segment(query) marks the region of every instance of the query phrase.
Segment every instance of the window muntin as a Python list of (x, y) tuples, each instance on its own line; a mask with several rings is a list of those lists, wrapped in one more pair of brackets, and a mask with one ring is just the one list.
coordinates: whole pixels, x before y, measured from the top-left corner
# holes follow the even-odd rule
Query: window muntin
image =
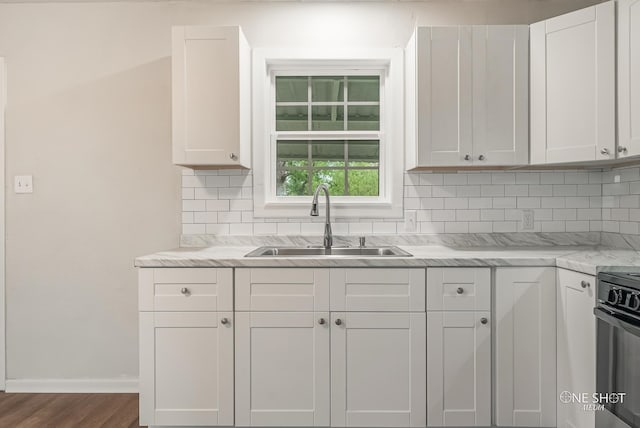
[(380, 174), (381, 158), (381, 74), (313, 75), (288, 75), (275, 75), (275, 116), (274, 120), (275, 164), (275, 197), (310, 196), (318, 184), (327, 183), (333, 196), (377, 197), (381, 195)]

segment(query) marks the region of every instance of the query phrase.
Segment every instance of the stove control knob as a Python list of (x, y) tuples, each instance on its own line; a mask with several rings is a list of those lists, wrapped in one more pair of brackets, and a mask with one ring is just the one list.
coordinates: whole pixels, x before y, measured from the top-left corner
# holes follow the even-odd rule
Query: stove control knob
[(607, 299), (607, 302), (614, 305), (619, 303), (621, 296), (620, 290), (615, 288), (612, 288), (609, 292)]
[(631, 310), (632, 311), (639, 311), (640, 309), (640, 293), (635, 292), (637, 293), (630, 294), (628, 298), (627, 304), (627, 308)]

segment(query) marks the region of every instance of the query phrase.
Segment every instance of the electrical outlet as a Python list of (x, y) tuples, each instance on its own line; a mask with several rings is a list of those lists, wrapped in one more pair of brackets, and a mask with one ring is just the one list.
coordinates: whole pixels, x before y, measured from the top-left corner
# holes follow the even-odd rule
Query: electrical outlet
[(615, 175), (614, 178), (614, 183), (620, 183), (621, 181), (621, 176), (619, 175)]
[(526, 210), (522, 210), (522, 230), (525, 231), (530, 231), (534, 230), (534, 211), (531, 209), (524, 209)]
[(417, 218), (417, 212), (415, 211), (411, 211), (407, 210), (409, 211), (405, 211), (405, 213), (404, 220), (405, 218), (404, 226), (405, 232), (416, 232)]
[(14, 189), (15, 193), (33, 193), (33, 183), (31, 175), (26, 175), (22, 176), (15, 176), (14, 181)]

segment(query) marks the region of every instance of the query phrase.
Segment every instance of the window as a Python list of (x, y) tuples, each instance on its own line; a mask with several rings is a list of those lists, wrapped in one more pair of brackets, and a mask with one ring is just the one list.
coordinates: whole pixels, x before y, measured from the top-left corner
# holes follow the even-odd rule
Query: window
[(325, 183), (330, 187), (333, 215), (343, 217), (402, 217), (402, 194), (404, 141), (403, 136), (403, 53), (401, 49), (347, 49), (330, 52), (325, 49), (282, 49), (260, 48), (253, 51), (253, 81), (252, 90), (253, 124), (252, 135), (254, 182), (254, 217), (306, 217), (309, 213), (310, 197), (318, 184)]
[(380, 146), (381, 136), (380, 75), (355, 75), (333, 76), (329, 75), (301, 76), (275, 74), (275, 112), (276, 170), (274, 175), (276, 196), (296, 196), (311, 195), (318, 184), (325, 183), (329, 186), (330, 193), (335, 196), (378, 196), (380, 192)]

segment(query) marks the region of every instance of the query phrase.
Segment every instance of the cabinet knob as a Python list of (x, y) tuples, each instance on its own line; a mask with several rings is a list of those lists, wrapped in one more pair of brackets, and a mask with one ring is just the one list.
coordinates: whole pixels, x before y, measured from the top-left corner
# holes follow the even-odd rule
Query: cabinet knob
[(606, 148), (604, 148), (600, 150), (600, 153), (603, 155), (607, 155), (609, 154), (609, 150)]
[(584, 280), (582, 280), (581, 283), (581, 287), (584, 289), (590, 286), (590, 283)]
[(488, 319), (486, 317), (482, 317), (480, 320), (481, 324), (486, 325), (488, 323)]
[(182, 293), (180, 294), (186, 295), (190, 294), (190, 292), (188, 288), (184, 287), (182, 288), (181, 288), (180, 292)]
[(477, 158), (481, 161), (485, 160), (485, 156), (481, 154), (481, 155)]
[(323, 318), (319, 318), (318, 320), (318, 324), (323, 325), (326, 323), (325, 319)]
[(226, 318), (222, 318), (220, 322), (221, 322), (221, 324), (225, 325), (229, 324), (229, 322), (228, 318), (224, 317)]
[(235, 161), (239, 158), (238, 157), (235, 153), (230, 153), (229, 158), (230, 156), (230, 159)]
[(468, 160), (467, 161), (471, 160), (471, 156), (470, 154), (466, 154), (464, 157), (464, 160)]
[(335, 324), (339, 326), (340, 325), (342, 324), (342, 320), (339, 318), (335, 320)]
[(623, 146), (618, 146), (617, 150), (620, 154), (621, 153), (627, 152), (627, 148)]
[(462, 287), (458, 287), (456, 291), (458, 295), (459, 294), (460, 295), (464, 293), (464, 289)]

